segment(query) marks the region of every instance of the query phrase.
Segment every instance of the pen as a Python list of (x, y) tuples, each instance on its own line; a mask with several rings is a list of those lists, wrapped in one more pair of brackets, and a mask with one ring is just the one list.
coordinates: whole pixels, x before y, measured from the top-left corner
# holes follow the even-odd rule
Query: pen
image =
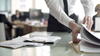
[(54, 44), (54, 42), (50, 42), (40, 41), (32, 41), (26, 40), (23, 42), (29, 42), (38, 43), (49, 44)]

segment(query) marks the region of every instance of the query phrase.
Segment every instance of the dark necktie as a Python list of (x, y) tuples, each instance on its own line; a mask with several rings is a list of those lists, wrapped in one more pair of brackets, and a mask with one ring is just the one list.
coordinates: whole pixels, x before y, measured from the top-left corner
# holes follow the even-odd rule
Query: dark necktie
[(64, 10), (67, 15), (68, 15), (68, 5), (67, 0), (63, 0), (64, 6)]

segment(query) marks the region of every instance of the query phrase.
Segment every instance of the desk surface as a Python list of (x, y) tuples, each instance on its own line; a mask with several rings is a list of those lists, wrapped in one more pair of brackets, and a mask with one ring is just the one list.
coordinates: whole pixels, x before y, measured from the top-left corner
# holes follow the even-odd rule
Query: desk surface
[[(54, 33), (52, 34), (54, 36), (56, 35), (56, 36), (60, 36), (62, 39), (57, 42), (55, 45), (50, 45), (50, 56), (100, 56), (100, 54), (85, 54), (85, 53), (81, 53), (82, 54), (75, 52), (75, 50), (68, 43), (71, 40), (71, 34), (65, 32), (64, 33), (59, 32), (59, 33)], [(12, 56), (11, 52), (12, 52), (12, 50), (15, 50), (15, 49), (2, 48), (2, 47), (0, 47), (0, 56)], [(27, 56), (24, 54), (27, 53), (24, 49), (21, 50), (22, 55), (21, 56)], [(19, 52), (16, 52), (16, 53), (19, 53)], [(30, 49), (31, 51), (32, 49)], [(22, 53), (23, 51), (24, 53)], [(30, 54), (29, 56), (31, 56)], [(26, 47), (29, 48), (29, 47)], [(32, 47), (32, 48), (34, 48)], [(32, 53), (32, 52), (31, 52)], [(16, 55), (15, 55), (16, 56)], [(17, 55), (18, 56), (18, 55)], [(20, 55), (19, 55), (20, 56)]]

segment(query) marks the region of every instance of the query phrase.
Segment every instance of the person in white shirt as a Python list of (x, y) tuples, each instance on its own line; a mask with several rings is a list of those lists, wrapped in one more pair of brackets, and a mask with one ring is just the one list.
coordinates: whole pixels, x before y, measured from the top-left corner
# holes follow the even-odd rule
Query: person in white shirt
[[(73, 42), (77, 42), (76, 43), (80, 41), (77, 39), (77, 36), (80, 31), (80, 27), (79, 26), (75, 21), (75, 20), (72, 19), (75, 17), (70, 18), (72, 17), (68, 17), (74, 13), (73, 10), (73, 8), (75, 4), (76, 0), (67, 0), (68, 4), (68, 15), (65, 13), (64, 8), (65, 4), (64, 6), (64, 0), (45, 0), (47, 5), (49, 8), (50, 12), (50, 16), (48, 20), (48, 30), (46, 31), (60, 32), (66, 32), (66, 28), (65, 30), (66, 27), (70, 28), (72, 32)], [(92, 13), (93, 9), (92, 11), (93, 7), (92, 0), (80, 0), (80, 1), (82, 4), (85, 12), (85, 16), (83, 22), (85, 24), (87, 24), (87, 28), (90, 29), (91, 29), (93, 22), (91, 18), (92, 18)]]

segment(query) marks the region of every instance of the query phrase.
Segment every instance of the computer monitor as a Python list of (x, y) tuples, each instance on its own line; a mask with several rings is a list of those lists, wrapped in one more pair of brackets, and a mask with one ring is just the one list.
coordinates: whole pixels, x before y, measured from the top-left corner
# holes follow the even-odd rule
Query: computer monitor
[(29, 18), (29, 12), (23, 12), (23, 16), (27, 18)]
[(42, 14), (41, 9), (30, 9), (29, 11), (30, 15), (30, 19), (35, 20), (33, 19), (41, 20), (42, 16), (43, 18), (43, 12)]
[(22, 11), (21, 13), (22, 19), (23, 17), (22, 21), (24, 21), (28, 18), (29, 20), (29, 12), (25, 11)]
[(48, 20), (49, 17), (49, 13), (43, 13), (43, 18), (46, 20)]

